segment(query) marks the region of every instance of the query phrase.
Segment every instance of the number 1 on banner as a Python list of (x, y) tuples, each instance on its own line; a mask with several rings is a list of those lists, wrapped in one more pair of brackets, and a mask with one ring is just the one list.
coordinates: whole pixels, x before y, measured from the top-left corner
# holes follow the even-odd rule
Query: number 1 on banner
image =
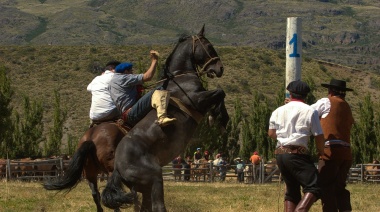
[(298, 43), (297, 34), (293, 34), (293, 38), (289, 41), (289, 44), (292, 45), (292, 44), (294, 45), (293, 52), (294, 53), (289, 54), (289, 57), (300, 57), (300, 54), (297, 53), (298, 46), (297, 43)]

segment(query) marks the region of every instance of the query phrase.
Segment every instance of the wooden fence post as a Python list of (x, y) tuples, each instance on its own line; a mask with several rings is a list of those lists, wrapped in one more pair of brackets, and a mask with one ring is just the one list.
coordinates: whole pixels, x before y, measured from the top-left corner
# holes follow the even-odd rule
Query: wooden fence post
[(7, 181), (10, 180), (11, 176), (11, 170), (10, 163), (10, 159), (7, 159), (6, 172), (6, 179)]

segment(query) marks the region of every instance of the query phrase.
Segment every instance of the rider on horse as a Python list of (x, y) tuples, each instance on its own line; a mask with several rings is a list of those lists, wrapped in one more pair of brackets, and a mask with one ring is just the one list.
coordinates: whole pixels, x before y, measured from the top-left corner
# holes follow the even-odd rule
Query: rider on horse
[(156, 71), (156, 67), (158, 59), (158, 52), (152, 50), (150, 52), (151, 64), (148, 70), (143, 74), (133, 74), (132, 63), (127, 62), (119, 64), (115, 69), (115, 74), (111, 80), (109, 87), (111, 94), (111, 99), (115, 102), (117, 107), (122, 114), (122, 118), (124, 122), (131, 126), (135, 125), (154, 107), (157, 111), (157, 123), (161, 126), (166, 126), (177, 120), (174, 118), (168, 118), (166, 114), (166, 110), (168, 106), (170, 96), (168, 91), (161, 90), (162, 88), (160, 87), (147, 93), (139, 99), (138, 98), (137, 86), (143, 84), (143, 83), (152, 79)]

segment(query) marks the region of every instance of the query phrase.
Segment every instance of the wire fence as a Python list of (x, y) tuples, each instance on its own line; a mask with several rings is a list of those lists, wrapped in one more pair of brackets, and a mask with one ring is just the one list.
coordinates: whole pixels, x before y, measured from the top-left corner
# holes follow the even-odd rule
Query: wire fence
[[(167, 181), (204, 182), (237, 182), (249, 184), (259, 184), (268, 183), (281, 180), (280, 172), (277, 166), (274, 162), (269, 161), (266, 163), (261, 162), (259, 165), (246, 164), (244, 170), (239, 173), (236, 169), (236, 165), (216, 166), (211, 163), (193, 163), (191, 167), (181, 164), (169, 164), (162, 167), (163, 179)], [(29, 159), (11, 160), (0, 159), (0, 179), (26, 181), (41, 181), (59, 178), (64, 176), (67, 165), (71, 161), (60, 158), (54, 159), (37, 159), (33, 160)], [(380, 164), (357, 164), (350, 169), (347, 181), (348, 183), (363, 182), (380, 182)], [(107, 180), (107, 175), (102, 174), (97, 177), (103, 180)]]

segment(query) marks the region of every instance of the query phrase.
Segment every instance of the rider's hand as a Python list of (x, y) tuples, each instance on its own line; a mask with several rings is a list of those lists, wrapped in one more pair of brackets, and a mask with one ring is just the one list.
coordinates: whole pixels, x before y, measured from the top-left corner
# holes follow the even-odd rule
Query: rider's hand
[(158, 60), (159, 54), (157, 51), (153, 50), (152, 51), (151, 49), (150, 54), (151, 59)]

